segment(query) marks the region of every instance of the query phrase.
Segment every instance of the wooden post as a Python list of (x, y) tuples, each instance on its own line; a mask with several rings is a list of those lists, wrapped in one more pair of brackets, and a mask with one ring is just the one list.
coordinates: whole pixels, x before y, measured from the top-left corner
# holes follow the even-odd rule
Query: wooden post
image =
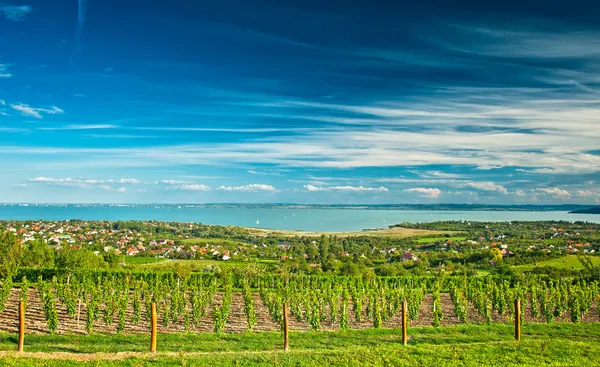
[(407, 345), (408, 340), (407, 335), (407, 317), (408, 311), (407, 302), (406, 300), (402, 302), (402, 341), (403, 345)]
[(23, 352), (24, 348), (25, 323), (25, 303), (22, 299), (20, 302), (19, 300), (19, 331), (18, 348), (18, 352)]
[(77, 327), (79, 327), (80, 323), (80, 317), (82, 302), (81, 297), (78, 302), (77, 320)]
[(516, 298), (514, 304), (514, 318), (515, 316), (514, 323), (515, 329), (514, 334), (515, 340), (520, 341), (521, 337), (521, 303), (519, 298)]
[(157, 320), (156, 307), (156, 303), (153, 302), (151, 305), (151, 347), (150, 349), (151, 353), (156, 353), (157, 335)]
[(284, 331), (284, 351), (288, 351), (289, 349), (288, 325), (288, 312), (287, 303), (283, 303), (283, 311)]

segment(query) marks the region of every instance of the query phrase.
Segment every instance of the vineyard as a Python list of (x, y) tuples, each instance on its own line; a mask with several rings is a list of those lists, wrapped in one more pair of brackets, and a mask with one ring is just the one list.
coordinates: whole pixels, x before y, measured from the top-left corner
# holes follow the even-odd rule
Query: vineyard
[(394, 327), (400, 326), (400, 311), (403, 300), (407, 302), (409, 322), (414, 326), (435, 326), (476, 323), (507, 323), (513, 320), (515, 299), (521, 300), (523, 309), (522, 322), (595, 322), (599, 320), (600, 287), (598, 282), (575, 278), (553, 279), (541, 276), (531, 276), (522, 279), (494, 277), (382, 277), (371, 279), (356, 277), (292, 276), (288, 277), (198, 274), (179, 277), (172, 273), (137, 273), (102, 271), (92, 271), (51, 277), (39, 275), (34, 281), (22, 276), (18, 284), (9, 279), (3, 280), (0, 292), (0, 331), (16, 332), (18, 324), (18, 300), (25, 301), (27, 310), (26, 320), (28, 333), (147, 333), (150, 326), (151, 304), (156, 303), (160, 333), (195, 332), (223, 332), (274, 331), (283, 329), (283, 303), (289, 307), (289, 325), (292, 330), (339, 330)]

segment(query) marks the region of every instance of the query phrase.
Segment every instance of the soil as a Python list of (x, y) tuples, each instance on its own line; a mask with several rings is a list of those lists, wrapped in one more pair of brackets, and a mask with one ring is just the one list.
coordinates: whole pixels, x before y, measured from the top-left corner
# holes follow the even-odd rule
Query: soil
[[(36, 290), (30, 289), (26, 315), (26, 333), (43, 334), (49, 333), (42, 303)], [(58, 334), (72, 333), (79, 334), (86, 334), (86, 305), (82, 303), (79, 316), (72, 317), (66, 313), (66, 307), (57, 300), (56, 305), (59, 319)], [(224, 330), (227, 333), (239, 333), (247, 331), (248, 325), (244, 311), (244, 303), (241, 293), (233, 293), (230, 314)], [(0, 313), (0, 331), (18, 333), (18, 289), (13, 289), (9, 298), (6, 303), (6, 309)], [(257, 322), (253, 331), (279, 331), (279, 327), (272, 319), (267, 308), (256, 292), (254, 295)], [(131, 322), (134, 313), (129, 302), (124, 333), (135, 334), (148, 333), (149, 323), (145, 316), (145, 311), (143, 306), (141, 321), (137, 326)], [(432, 326), (432, 297), (429, 293), (423, 301), (418, 319), (409, 323), (413, 326)], [(441, 294), (441, 300), (443, 315), (440, 325), (455, 325), (460, 323), (453, 310), (453, 306), (449, 294)], [(171, 322), (168, 326), (164, 325), (162, 316), (159, 309), (158, 326), (159, 333), (177, 333), (186, 331), (183, 317), (175, 322)], [(190, 332), (213, 332), (212, 306), (209, 306), (205, 316), (201, 320), (200, 325), (189, 328)], [(368, 320), (366, 316), (366, 305), (363, 311), (363, 321), (357, 322), (350, 303), (349, 323), (350, 329), (362, 329), (372, 327), (372, 320)], [(116, 313), (110, 325), (106, 325), (103, 320), (96, 321), (94, 325), (94, 332), (116, 334), (118, 319)], [(290, 314), (289, 319), (289, 330), (310, 330), (307, 320), (298, 320)], [(599, 304), (594, 304), (591, 310), (581, 318), (583, 322), (600, 322)], [(468, 316), (469, 323), (481, 323), (485, 321), (477, 312), (474, 306), (470, 304)], [(523, 309), (525, 322), (544, 322), (543, 317), (533, 317), (528, 303)], [(401, 327), (401, 315), (398, 313), (383, 323), (383, 327)], [(503, 315), (493, 312), (492, 317), (494, 323), (512, 323), (512, 317), (508, 315)], [(321, 323), (321, 330), (339, 330), (339, 321), (333, 324), (329, 317)], [(555, 322), (570, 321), (570, 313), (566, 312), (561, 318), (556, 318)], [(215, 304), (220, 305), (222, 294), (218, 293), (215, 297)]]

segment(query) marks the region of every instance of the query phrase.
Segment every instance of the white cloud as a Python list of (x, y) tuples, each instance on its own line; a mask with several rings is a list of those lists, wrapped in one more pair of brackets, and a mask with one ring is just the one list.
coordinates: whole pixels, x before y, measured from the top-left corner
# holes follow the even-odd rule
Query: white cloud
[(210, 187), (202, 184), (184, 184), (177, 187), (182, 190), (193, 191), (206, 191), (210, 190)]
[(495, 192), (499, 192), (503, 194), (508, 194), (507, 189), (503, 186), (490, 181), (466, 181), (462, 182), (458, 182), (456, 187), (468, 187), (483, 191)]
[(303, 186), (309, 191), (315, 192), (320, 191), (329, 191), (352, 192), (388, 192), (389, 190), (383, 186), (379, 187), (350, 186), (338, 186), (320, 187), (308, 184)]
[(412, 189), (407, 189), (404, 191), (409, 192), (413, 192), (418, 193), (425, 197), (430, 198), (437, 198), (441, 195), (441, 190), (437, 188), (410, 188)]
[(18, 6), (0, 3), (0, 11), (4, 12), (4, 17), (9, 20), (18, 22), (24, 20), (26, 15), (30, 13), (33, 10), (31, 6), (25, 5)]
[[(11, 78), (13, 75), (9, 72), (8, 71), (8, 64), (0, 64), (0, 78)], [(0, 100), (0, 105), (4, 105), (6, 104), (4, 100)]]
[(309, 191), (313, 192), (322, 191), (330, 191), (330, 189), (328, 188), (314, 186), (310, 184), (306, 184), (308, 185), (304, 185), (304, 189), (305, 188)]
[(521, 197), (525, 197), (526, 195), (525, 191), (519, 189), (515, 191), (515, 195)]
[(141, 182), (137, 179), (129, 178), (122, 178), (117, 181), (118, 183), (127, 184), (138, 184)]
[(42, 108), (38, 108), (30, 107), (29, 105), (20, 103), (21, 104), (11, 104), (10, 107), (15, 110), (20, 112), (22, 115), (35, 118), (42, 119), (44, 114), (61, 114), (65, 111), (53, 105), (50, 109)]
[(464, 175), (456, 173), (452, 173), (439, 171), (427, 171), (423, 172), (415, 172), (422, 177), (427, 178), (452, 179), (461, 178), (465, 177), (464, 176)]
[(536, 191), (546, 194), (551, 195), (555, 198), (559, 199), (563, 199), (570, 198), (571, 194), (566, 190), (555, 187), (551, 188), (538, 188)]
[(45, 177), (41, 176), (41, 177), (34, 178), (29, 181), (36, 182), (69, 182), (73, 180), (71, 178), (67, 178), (57, 179)]
[(86, 189), (99, 189), (109, 191), (116, 191), (123, 192), (127, 191), (127, 188), (123, 187), (114, 190), (109, 184), (115, 183), (126, 184), (138, 184), (143, 183), (139, 180), (130, 178), (122, 178), (118, 180), (108, 179), (109, 180), (95, 179), (91, 179), (73, 178), (69, 177), (65, 178), (53, 178), (41, 176), (39, 177), (30, 179), (29, 182), (51, 186), (55, 186), (79, 188)]
[(157, 184), (162, 184), (167, 185), (166, 190), (175, 190), (196, 191), (206, 191), (211, 190), (209, 186), (188, 181), (170, 180), (162, 180), (154, 183)]
[(220, 186), (217, 190), (226, 191), (230, 191), (251, 192), (270, 192), (275, 191), (275, 187), (271, 186), (272, 185), (260, 184), (247, 184), (249, 185), (239, 186)]
[[(109, 124), (100, 124), (84, 125), (75, 124), (71, 125), (57, 127), (40, 127), (39, 130), (89, 130), (110, 129), (116, 129), (120, 127), (115, 125)], [(57, 113), (61, 113), (64, 111), (60, 110), (61, 111)], [(44, 112), (48, 113), (46, 109)], [(37, 117), (40, 118), (42, 117)]]
[(191, 182), (187, 181), (169, 180), (161, 180), (160, 183), (170, 185), (175, 185), (188, 184)]
[(578, 190), (577, 193), (578, 196), (586, 198), (600, 198), (600, 192), (596, 192), (588, 190)]

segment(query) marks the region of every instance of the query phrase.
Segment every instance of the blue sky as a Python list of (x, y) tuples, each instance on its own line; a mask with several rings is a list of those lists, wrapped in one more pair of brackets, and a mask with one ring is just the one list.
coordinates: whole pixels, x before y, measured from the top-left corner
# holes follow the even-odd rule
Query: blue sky
[(386, 203), (600, 203), (600, 3), (575, 1), (442, 1), (400, 2), (264, 1), (0, 0), (0, 202), (202, 203), (207, 202)]

